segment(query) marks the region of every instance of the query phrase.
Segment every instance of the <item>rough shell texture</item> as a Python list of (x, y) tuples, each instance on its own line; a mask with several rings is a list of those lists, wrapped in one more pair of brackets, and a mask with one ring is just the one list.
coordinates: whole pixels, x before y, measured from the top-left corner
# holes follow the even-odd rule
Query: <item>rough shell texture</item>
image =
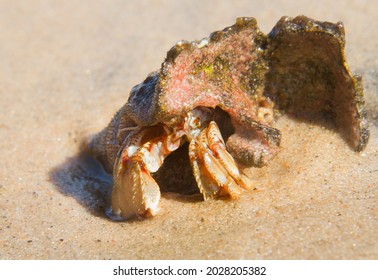
[(345, 61), (344, 55), (345, 39), (345, 31), (342, 23), (319, 22), (305, 17), (298, 17), (294, 19), (283, 17), (269, 34), (270, 41), (266, 52), (266, 56), (269, 62), (269, 70), (266, 76), (265, 93), (273, 99), (280, 110), (284, 110), (293, 117), (306, 120), (320, 120), (324, 125), (324, 121), (334, 124), (353, 149), (360, 151), (365, 147), (369, 137), (368, 127), (364, 108), (363, 89), (361, 81), (361, 77), (352, 75)]
[(168, 52), (160, 70), (152, 73), (143, 82), (132, 89), (128, 102), (116, 115), (108, 127), (97, 136), (91, 144), (97, 148), (103, 146), (97, 154), (108, 170), (112, 169), (114, 159), (128, 132), (125, 128), (136, 126), (142, 127), (162, 123), (173, 125), (189, 111), (199, 106), (218, 108), (227, 113), (232, 123), (233, 133), (227, 140), (227, 148), (237, 161), (246, 165), (265, 165), (279, 150), (281, 132), (271, 126), (275, 115), (284, 112), (299, 120), (318, 123), (338, 130), (354, 150), (360, 151), (366, 145), (369, 135), (364, 109), (363, 90), (360, 77), (351, 74), (344, 57), (345, 33), (342, 23), (319, 22), (303, 16), (293, 18), (283, 17), (267, 36), (258, 29), (255, 18), (238, 18), (234, 25), (223, 30), (212, 33), (209, 37), (195, 42), (180, 41)]

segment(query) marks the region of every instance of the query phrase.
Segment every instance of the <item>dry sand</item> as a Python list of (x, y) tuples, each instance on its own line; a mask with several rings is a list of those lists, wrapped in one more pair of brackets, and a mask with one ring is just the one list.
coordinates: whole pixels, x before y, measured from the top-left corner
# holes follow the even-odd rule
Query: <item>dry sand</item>
[[(7, 1), (1, 0), (0, 5), (0, 252), (0, 259), (378, 259), (378, 213), (377, 209), (378, 177), (378, 57), (377, 1), (372, 1), (142, 1)], [(237, 16), (252, 16), (257, 18), (260, 28), (267, 33), (282, 15), (296, 16), (300, 14), (326, 21), (344, 21), (347, 33), (347, 59), (352, 70), (363, 75), (371, 132), (370, 143), (364, 152), (357, 154), (333, 131), (283, 118), (276, 124), (283, 132), (283, 151), (266, 167), (248, 169), (259, 190), (233, 202), (217, 201), (202, 202), (199, 196), (186, 196), (170, 193), (163, 194), (159, 215), (150, 220), (116, 223), (105, 217), (111, 183), (92, 160), (79, 154), (79, 143), (84, 136), (97, 132), (108, 123), (114, 112), (126, 101), (131, 87), (142, 81), (149, 72), (159, 68), (168, 49), (179, 39), (195, 40), (232, 24)]]

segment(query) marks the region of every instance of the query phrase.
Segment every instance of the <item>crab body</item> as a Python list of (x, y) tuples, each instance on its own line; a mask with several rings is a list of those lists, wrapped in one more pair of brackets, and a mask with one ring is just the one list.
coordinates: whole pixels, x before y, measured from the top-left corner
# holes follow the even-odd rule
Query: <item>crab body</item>
[[(160, 70), (152, 73), (143, 82), (132, 89), (128, 100), (105, 129), (95, 136), (89, 144), (90, 151), (102, 162), (106, 170), (113, 173), (114, 185), (112, 200), (112, 211), (126, 219), (135, 216), (149, 217), (156, 213), (160, 196), (159, 187), (151, 174), (158, 171), (167, 156), (187, 142), (190, 163), (196, 183), (205, 199), (223, 196), (236, 198), (252, 187), (250, 181), (239, 169), (239, 164), (260, 166), (269, 162), (279, 150), (281, 132), (272, 126), (276, 113), (285, 112), (298, 119), (316, 119), (333, 123), (354, 150), (361, 151), (366, 144), (369, 134), (363, 106), (364, 102), (360, 78), (352, 75), (344, 60), (344, 30), (341, 23), (334, 24), (316, 21), (302, 16), (294, 19), (283, 17), (268, 35), (261, 33), (254, 18), (238, 18), (234, 25), (223, 30), (212, 33), (209, 37), (195, 42), (179, 41), (169, 52)], [(229, 119), (230, 125), (224, 125)]]

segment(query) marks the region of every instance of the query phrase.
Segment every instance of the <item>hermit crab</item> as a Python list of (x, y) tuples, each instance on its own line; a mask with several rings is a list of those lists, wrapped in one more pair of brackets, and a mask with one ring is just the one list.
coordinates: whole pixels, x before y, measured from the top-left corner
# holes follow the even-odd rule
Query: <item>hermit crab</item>
[(191, 168), (197, 185), (205, 200), (220, 197), (237, 198), (245, 191), (254, 187), (241, 170), (241, 166), (260, 166), (269, 162), (279, 151), (281, 132), (273, 127), (275, 115), (285, 113), (299, 120), (321, 120), (333, 125), (354, 150), (361, 151), (368, 141), (369, 133), (364, 110), (363, 88), (360, 77), (352, 75), (344, 59), (345, 34), (342, 23), (321, 22), (302, 16), (294, 18), (282, 17), (267, 36), (259, 30), (255, 18), (238, 17), (235, 24), (220, 31), (214, 32), (207, 38), (195, 42), (180, 41), (169, 50), (160, 70), (152, 73), (141, 83), (131, 90), (128, 101), (116, 114), (108, 126), (92, 138), (88, 144), (89, 150), (103, 165), (106, 171), (113, 173), (114, 185), (112, 196), (112, 213), (126, 219), (133, 217), (150, 217), (156, 214), (160, 197), (160, 189), (154, 178), (166, 157), (177, 150), (186, 143)]

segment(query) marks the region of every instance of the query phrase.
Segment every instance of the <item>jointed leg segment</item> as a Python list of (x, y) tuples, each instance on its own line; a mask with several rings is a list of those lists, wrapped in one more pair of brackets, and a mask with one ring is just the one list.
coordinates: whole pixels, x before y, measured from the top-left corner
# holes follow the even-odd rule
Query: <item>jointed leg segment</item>
[(193, 168), (193, 172), (200, 190), (203, 195), (205, 200), (219, 196), (224, 196), (228, 195), (233, 199), (238, 197), (243, 189), (248, 189), (249, 182), (247, 178), (241, 174), (234, 160), (227, 151), (218, 127), (214, 121), (211, 121), (208, 127), (203, 130), (197, 138), (193, 138), (189, 146), (189, 154), (191, 163)]

